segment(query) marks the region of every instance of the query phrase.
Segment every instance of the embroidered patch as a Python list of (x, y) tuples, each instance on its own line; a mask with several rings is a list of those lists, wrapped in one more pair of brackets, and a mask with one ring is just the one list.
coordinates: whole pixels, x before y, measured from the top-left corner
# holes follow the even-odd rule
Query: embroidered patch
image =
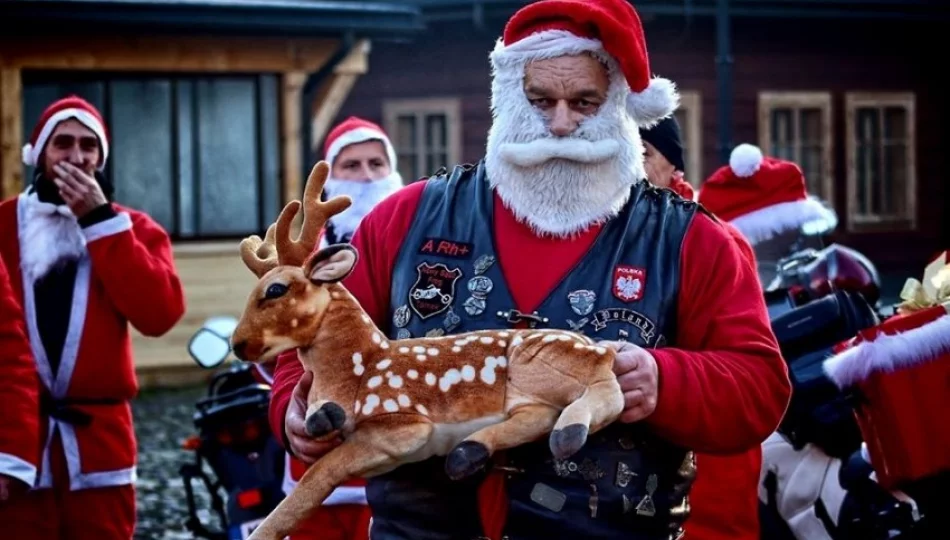
[(426, 238), (418, 249), (419, 253), (425, 255), (434, 255), (460, 259), (466, 259), (471, 257), (473, 244), (438, 238)]
[(636, 267), (625, 265), (618, 265), (614, 270), (612, 285), (613, 294), (619, 299), (625, 302), (631, 302), (640, 300), (644, 295), (646, 272), (644, 268)]
[(589, 314), (593, 311), (594, 305), (596, 301), (596, 295), (593, 291), (587, 290), (576, 290), (578, 291), (573, 291), (568, 294), (568, 299), (571, 309), (578, 315), (583, 317)]
[(446, 311), (451, 305), (455, 297), (456, 291), (456, 284), (463, 274), (459, 268), (449, 268), (443, 263), (432, 264), (424, 262), (417, 266), (417, 279), (409, 291), (409, 304), (413, 311), (424, 320)]
[(653, 340), (656, 336), (656, 324), (644, 315), (636, 311), (624, 308), (607, 308), (595, 312), (592, 318), (591, 322), (595, 331), (599, 332), (612, 323), (624, 323), (629, 324), (637, 328), (644, 343), (650, 345)]

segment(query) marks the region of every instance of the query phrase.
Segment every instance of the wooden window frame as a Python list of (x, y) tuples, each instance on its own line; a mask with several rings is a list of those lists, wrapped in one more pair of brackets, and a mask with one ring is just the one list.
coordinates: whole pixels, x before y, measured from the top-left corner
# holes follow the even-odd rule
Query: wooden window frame
[[(775, 109), (819, 109), (821, 113), (821, 121), (822, 163), (820, 183), (823, 193), (821, 197), (827, 204), (835, 205), (835, 185), (833, 173), (834, 142), (832, 120), (832, 96), (831, 92), (813, 91), (763, 91), (758, 94), (759, 138), (758, 145), (766, 155), (770, 155), (772, 127), (771, 112)], [(795, 157), (792, 161), (801, 163), (801, 145), (799, 139), (793, 142)], [(793, 133), (798, 134), (798, 115), (793, 115)]]
[[(892, 224), (900, 226), (901, 230), (917, 230), (916, 125), (916, 95), (911, 92), (847, 92), (845, 96), (846, 145), (847, 157), (847, 192), (848, 232), (880, 232), (881, 225)], [(857, 215), (857, 136), (855, 129), (855, 116), (857, 109), (863, 107), (881, 108), (886, 107), (900, 107), (905, 109), (907, 122), (906, 191), (907, 208), (904, 216), (893, 218), (874, 215)]]
[[(417, 119), (427, 114), (445, 114), (447, 121), (447, 143), (446, 148), (447, 162), (445, 166), (450, 168), (461, 162), (462, 131), (461, 98), (438, 97), (436, 98), (399, 99), (388, 99), (383, 101), (383, 110), (384, 128), (391, 138), (398, 154), (401, 142), (397, 140), (398, 134), (398, 117), (404, 115), (415, 115)], [(426, 171), (426, 152), (420, 152), (426, 149), (420, 138), (424, 137), (423, 130), (419, 129), (416, 133), (417, 140), (412, 143), (416, 151), (416, 170), (427, 176), (437, 171)], [(418, 178), (404, 178), (402, 182), (407, 183), (415, 182)]]
[(680, 126), (687, 151), (686, 169), (684, 172), (687, 180), (694, 188), (698, 189), (704, 181), (702, 165), (703, 150), (702, 129), (702, 100), (700, 91), (688, 90), (680, 92), (680, 104), (679, 109), (686, 111), (687, 122), (685, 126)]

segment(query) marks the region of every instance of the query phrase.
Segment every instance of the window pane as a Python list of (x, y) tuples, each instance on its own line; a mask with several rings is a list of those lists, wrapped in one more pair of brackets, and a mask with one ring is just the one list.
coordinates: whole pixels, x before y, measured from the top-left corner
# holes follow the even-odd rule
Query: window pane
[(176, 233), (173, 181), (176, 176), (173, 171), (172, 86), (168, 79), (117, 80), (110, 84), (110, 100), (109, 117), (113, 143), (110, 157), (117, 202), (146, 212), (172, 234)]
[(426, 150), (430, 152), (439, 151), (447, 147), (447, 119), (445, 115), (440, 114), (426, 115)]
[(770, 152), (772, 156), (781, 159), (790, 160), (794, 160), (792, 110), (785, 108), (776, 108), (771, 111), (771, 135), (772, 147)]
[(421, 176), (417, 169), (417, 154), (409, 152), (401, 153), (397, 156), (398, 164), (398, 169), (403, 179), (404, 183), (410, 183), (420, 179)]
[(888, 107), (884, 109), (884, 137), (890, 141), (901, 142), (905, 141), (907, 137), (907, 110), (902, 107)]
[(396, 137), (393, 143), (399, 151), (412, 152), (418, 151), (415, 147), (416, 143), (416, 117), (413, 115), (400, 115), (397, 119), (397, 124)]
[(821, 109), (810, 108), (799, 110), (799, 136), (800, 154), (799, 163), (805, 176), (807, 188), (809, 192), (826, 199), (828, 195), (824, 190), (823, 179), (823, 163), (822, 148), (823, 144), (822, 123)]
[(907, 186), (907, 147), (902, 144), (888, 144), (884, 150), (884, 167), (883, 204), (882, 213), (897, 217), (904, 217), (908, 215)]
[(199, 231), (207, 235), (234, 235), (247, 234), (260, 231), (258, 182), (259, 174), (255, 84), (252, 79), (215, 78), (198, 80), (196, 84), (198, 107), (198, 139), (195, 143), (198, 150), (199, 212)]
[(857, 163), (857, 174), (858, 182), (857, 189), (859, 213), (863, 215), (876, 214), (879, 207), (879, 197), (878, 188), (880, 180), (879, 164), (880, 160), (879, 133), (879, 117), (876, 109), (860, 108), (856, 110), (855, 120)]

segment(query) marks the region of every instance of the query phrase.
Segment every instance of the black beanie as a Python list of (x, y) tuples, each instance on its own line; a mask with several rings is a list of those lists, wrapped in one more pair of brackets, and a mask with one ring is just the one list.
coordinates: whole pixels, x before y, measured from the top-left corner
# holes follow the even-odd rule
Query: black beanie
[(671, 115), (649, 129), (640, 129), (640, 133), (643, 140), (650, 143), (654, 147), (679, 171), (685, 171), (684, 159), (680, 128), (674, 116)]

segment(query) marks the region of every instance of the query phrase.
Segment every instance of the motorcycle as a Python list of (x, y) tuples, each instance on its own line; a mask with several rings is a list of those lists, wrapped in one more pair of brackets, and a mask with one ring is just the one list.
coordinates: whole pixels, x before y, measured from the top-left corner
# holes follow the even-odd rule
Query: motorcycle
[(832, 347), (866, 329), (877, 325), (893, 314), (893, 307), (881, 305), (880, 278), (872, 263), (859, 252), (835, 243), (823, 249), (803, 249), (778, 261), (776, 275), (765, 291), (772, 326), (787, 364), (794, 391), (788, 410), (776, 432), (763, 444), (763, 468), (760, 486), (760, 537), (778, 540), (812, 539), (845, 540), (910, 539), (929, 538), (934, 521), (921, 509), (932, 504), (929, 484), (918, 490), (916, 498), (885, 490), (877, 484), (853, 411), (857, 396), (843, 394), (824, 373), (822, 363), (832, 352)]
[[(188, 511), (186, 526), (196, 538), (215, 540), (245, 540), (284, 497), (282, 487), (285, 453), (271, 434), (267, 416), (270, 398), (270, 385), (264, 383), (253, 365), (235, 361), (224, 370), (214, 375), (208, 385), (207, 394), (196, 403), (193, 421), (198, 433), (184, 442), (183, 448), (194, 453), (194, 461), (181, 466), (179, 472), (184, 482)], [(187, 350), (196, 363), (206, 369), (214, 369), (225, 364), (231, 356), (229, 339), (238, 321), (229, 317), (217, 317), (208, 320), (191, 338)], [(199, 480), (210, 496), (212, 511), (219, 523), (219, 528), (213, 528), (202, 522), (198, 515), (199, 504), (193, 482)]]

